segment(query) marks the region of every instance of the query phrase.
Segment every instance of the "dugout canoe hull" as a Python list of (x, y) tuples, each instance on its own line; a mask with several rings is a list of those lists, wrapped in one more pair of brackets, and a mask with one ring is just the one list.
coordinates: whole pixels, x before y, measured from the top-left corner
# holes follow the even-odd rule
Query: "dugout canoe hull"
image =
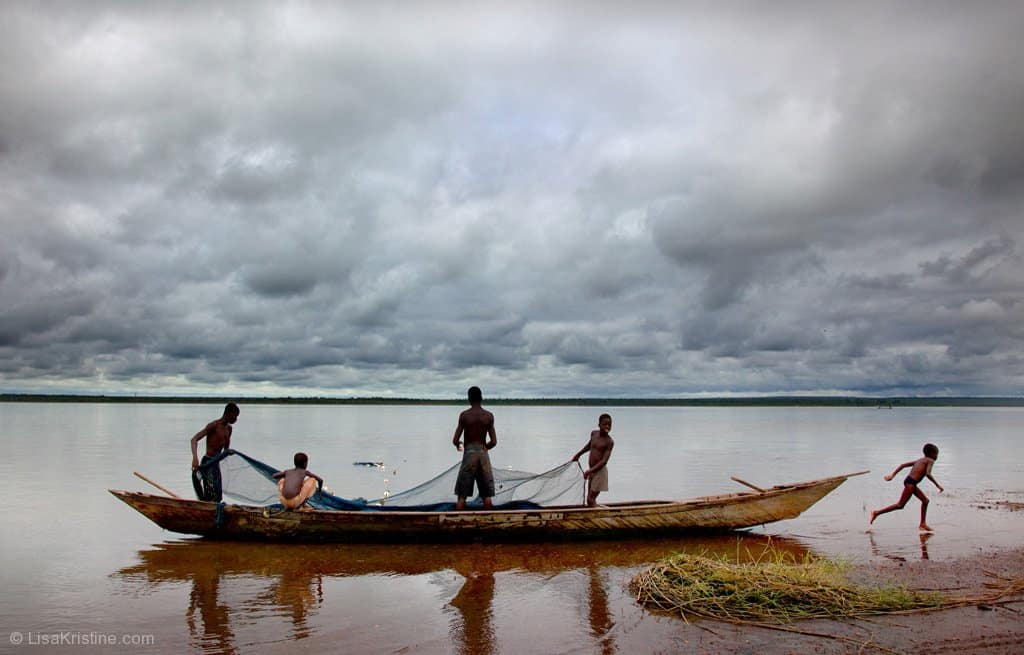
[(758, 492), (748, 491), (676, 501), (647, 501), (616, 503), (592, 508), (573, 506), (523, 510), (483, 510), (436, 512), (394, 511), (271, 511), (259, 506), (221, 504), (121, 490), (108, 491), (167, 531), (221, 539), (254, 540), (288, 540), (350, 542), (427, 541), (502, 541), (632, 537), (708, 531), (720, 532), (745, 528), (795, 518), (855, 474), (850, 474), (773, 487)]

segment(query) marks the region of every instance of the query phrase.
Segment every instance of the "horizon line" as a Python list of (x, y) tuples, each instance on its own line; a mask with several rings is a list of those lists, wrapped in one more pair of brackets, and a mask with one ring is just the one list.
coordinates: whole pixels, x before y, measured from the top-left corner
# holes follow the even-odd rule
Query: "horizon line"
[[(932, 405), (953, 405), (1024, 406), (1024, 396), (981, 396), (829, 395), (774, 394), (768, 395), (676, 397), (545, 396), (531, 397), (485, 397), (485, 404), (610, 405), (657, 406), (773, 404), (792, 405), (808, 404), (821, 405), (900, 405), (909, 406)], [(319, 396), (171, 395), (146, 395), (133, 393), (100, 394), (88, 393), (0, 393), (0, 402), (73, 402), (210, 403), (232, 402), (262, 404), (460, 404), (467, 402), (463, 397), (443, 398), (376, 396)]]

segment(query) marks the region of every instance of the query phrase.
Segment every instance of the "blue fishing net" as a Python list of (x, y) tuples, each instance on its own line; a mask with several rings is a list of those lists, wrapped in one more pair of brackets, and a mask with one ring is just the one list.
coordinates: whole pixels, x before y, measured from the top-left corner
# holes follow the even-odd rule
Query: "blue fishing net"
[[(524, 509), (581, 504), (585, 497), (585, 485), (579, 465), (575, 462), (568, 462), (544, 473), (536, 474), (524, 471), (493, 469), (495, 496), (491, 499), (495, 509)], [(213, 467), (219, 468), (223, 498), (246, 504), (257, 505), (277, 505), (279, 501), (277, 483), (272, 477), (279, 470), (236, 450), (227, 450), (200, 466), (193, 479), (199, 499), (210, 499), (200, 481), (204, 477), (209, 478)], [(319, 490), (305, 503), (314, 509), (358, 511), (452, 511), (455, 506), (454, 486), (461, 464), (457, 464), (432, 479), (405, 491), (373, 500), (344, 498)], [(467, 509), (482, 507), (482, 498), (467, 499)]]

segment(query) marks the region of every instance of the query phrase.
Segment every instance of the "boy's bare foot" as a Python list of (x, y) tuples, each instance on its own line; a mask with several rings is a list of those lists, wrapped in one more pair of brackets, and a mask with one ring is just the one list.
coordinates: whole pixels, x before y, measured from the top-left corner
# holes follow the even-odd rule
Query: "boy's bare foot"
[(935, 531), (927, 525), (922, 523), (919, 527), (919, 531), (921, 532), (925, 532), (930, 533)]
[(878, 512), (876, 511), (872, 511), (869, 523), (869, 527), (873, 523), (876, 518), (878, 514)]

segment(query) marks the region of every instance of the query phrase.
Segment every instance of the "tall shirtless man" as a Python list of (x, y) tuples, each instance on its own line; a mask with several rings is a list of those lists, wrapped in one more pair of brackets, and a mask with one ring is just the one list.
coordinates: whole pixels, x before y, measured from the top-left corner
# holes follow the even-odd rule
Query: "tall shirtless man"
[[(193, 482), (198, 498), (202, 500), (217, 502), (222, 501), (222, 483), (219, 462), (208, 466), (204, 466), (223, 451), (229, 449), (232, 432), (232, 425), (236, 422), (240, 412), (236, 403), (228, 403), (225, 407), (222, 417), (209, 423), (191, 438)], [(198, 442), (206, 437), (206, 452), (200, 463), (197, 451)], [(201, 466), (205, 467), (198, 473)]]
[[(457, 450), (463, 451), (463, 458), (455, 488), (455, 493), (458, 498), (455, 510), (464, 510), (467, 497), (473, 494), (474, 482), (482, 498), (485, 509), (491, 509), (494, 492), (494, 482), (488, 451), (497, 445), (497, 440), (493, 414), (482, 408), (482, 393), (479, 387), (473, 386), (468, 389), (468, 400), (471, 407), (460, 414), (457, 427), (452, 441)], [(464, 436), (465, 450), (459, 440)]]

